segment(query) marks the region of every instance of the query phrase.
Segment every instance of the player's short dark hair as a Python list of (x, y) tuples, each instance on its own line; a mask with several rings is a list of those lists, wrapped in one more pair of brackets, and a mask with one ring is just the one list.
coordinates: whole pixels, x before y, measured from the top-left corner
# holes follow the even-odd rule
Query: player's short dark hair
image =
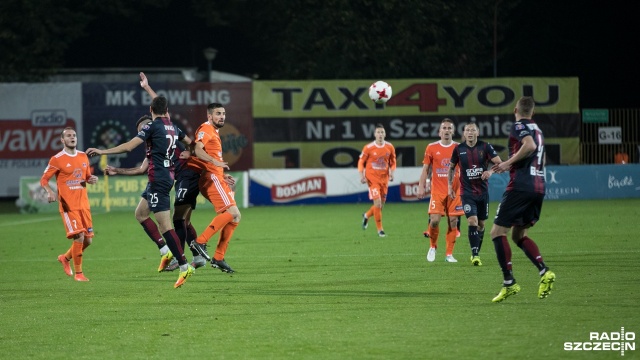
[(378, 123), (375, 125), (376, 130), (378, 128), (380, 128), (385, 129), (383, 125), (384, 124)]
[(168, 103), (167, 99), (163, 96), (157, 96), (152, 100), (151, 107), (152, 112), (157, 115), (166, 114), (168, 110)]
[(146, 121), (150, 121), (149, 122), (153, 121), (152, 117), (149, 115), (144, 115), (138, 119), (136, 123), (136, 128), (137, 130), (139, 126), (142, 122)]
[(224, 106), (220, 103), (210, 103), (207, 107), (207, 111), (208, 113), (212, 113), (214, 109), (219, 108), (223, 108)]
[(463, 128), (464, 129), (466, 129), (467, 126), (472, 125), (474, 125), (479, 131), (479, 127), (475, 121), (471, 121), (471, 122), (466, 123)]
[(450, 118), (444, 118), (441, 122), (441, 124), (446, 123), (451, 123), (452, 125), (456, 125), (455, 124)]
[(533, 97), (529, 96), (522, 96), (518, 101), (516, 105), (517, 110), (519, 115), (526, 117), (533, 115), (535, 104)]

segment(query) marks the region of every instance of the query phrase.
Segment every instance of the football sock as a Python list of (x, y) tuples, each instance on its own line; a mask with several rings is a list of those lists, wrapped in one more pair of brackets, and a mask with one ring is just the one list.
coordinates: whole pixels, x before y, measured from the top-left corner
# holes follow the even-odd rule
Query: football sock
[(73, 257), (72, 255), (73, 243), (72, 244), (68, 250), (66, 251), (64, 255), (67, 260), (70, 261), (71, 261)]
[(452, 255), (454, 248), (455, 245), (457, 232), (456, 233), (457, 228), (455, 227), (450, 230), (447, 230), (446, 237), (446, 256)]
[(214, 259), (219, 260), (223, 260), (225, 255), (228, 244), (235, 230), (239, 223), (235, 222), (229, 222), (221, 231), (219, 240), (215, 252)]
[[(190, 221), (186, 226), (187, 232), (186, 238), (187, 240), (187, 244), (190, 244), (192, 240), (195, 240), (198, 236), (196, 231)], [(196, 250), (190, 247), (193, 256), (198, 256), (199, 254)]]
[(157, 245), (159, 249), (166, 245), (164, 240), (158, 229), (156, 224), (151, 218), (147, 218), (142, 222), (140, 223), (144, 230), (152, 241)]
[(485, 231), (484, 227), (483, 229), (479, 230), (478, 231), (479, 242), (478, 245), (478, 253), (480, 252), (482, 245), (485, 232)]
[(469, 242), (471, 249), (472, 256), (478, 256), (479, 254), (479, 241), (480, 243), (479, 234), (477, 228), (477, 226), (468, 226), (468, 234)]
[(374, 207), (374, 209), (373, 213), (376, 224), (377, 229), (378, 231), (383, 230), (382, 223), (382, 209), (378, 207)]
[(74, 272), (75, 274), (82, 273), (82, 261), (83, 247), (83, 243), (75, 241), (74, 240), (71, 248), (72, 252), (72, 256), (74, 268)]
[(167, 245), (171, 251), (173, 255), (177, 260), (180, 266), (187, 263), (181, 246), (180, 241), (174, 229), (170, 229), (170, 230), (162, 234), (165, 239)]
[(183, 219), (174, 219), (173, 222), (175, 231), (180, 240), (181, 245), (184, 251), (186, 240), (187, 235), (186, 226), (186, 221)]
[(203, 232), (203, 233), (198, 236), (196, 240), (199, 244), (206, 244), (212, 236), (233, 220), (233, 216), (229, 212), (225, 212), (217, 215), (207, 227)]
[[(73, 257), (72, 253), (73, 245), (73, 243), (65, 253), (64, 255), (66, 259), (66, 260), (71, 261)], [(87, 238), (84, 239), (83, 244), (82, 250), (86, 249), (90, 244), (91, 243), (87, 241)]]
[(375, 205), (372, 205), (367, 211), (365, 214), (366, 217), (369, 218), (375, 215), (374, 214)]
[(546, 266), (543, 261), (543, 260), (536, 243), (531, 239), (525, 235), (517, 245), (523, 250), (525, 254), (530, 260), (538, 269), (540, 271), (545, 270)]
[(440, 229), (439, 228), (439, 223), (437, 227), (429, 227), (430, 242), (430, 246), (433, 248), (437, 248), (437, 242), (439, 234)]
[(493, 239), (494, 244), (498, 262), (503, 273), (504, 280), (504, 284), (507, 285), (513, 284), (512, 266), (511, 257), (511, 249), (506, 236), (499, 236)]
[(168, 246), (166, 245), (164, 246), (163, 247), (159, 249), (161, 257), (162, 256), (163, 256), (167, 254), (170, 250)]

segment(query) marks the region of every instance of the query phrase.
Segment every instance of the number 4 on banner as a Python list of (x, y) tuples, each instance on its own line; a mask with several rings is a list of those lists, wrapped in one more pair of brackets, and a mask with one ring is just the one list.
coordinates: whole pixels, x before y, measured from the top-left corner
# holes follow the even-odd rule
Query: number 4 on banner
[(107, 160), (107, 155), (101, 155), (99, 166), (105, 175), (103, 176), (104, 182), (104, 194), (105, 206), (106, 212), (110, 212), (109, 186), (109, 177), (110, 176), (106, 175), (105, 170), (107, 166), (108, 161)]
[(417, 106), (420, 110), (420, 112), (434, 112), (438, 111), (438, 107), (442, 105), (446, 105), (446, 100), (438, 97), (437, 90), (438, 92), (438, 87), (436, 83), (428, 83), (424, 84), (414, 84), (403, 90), (391, 98), (387, 103), (388, 106)]

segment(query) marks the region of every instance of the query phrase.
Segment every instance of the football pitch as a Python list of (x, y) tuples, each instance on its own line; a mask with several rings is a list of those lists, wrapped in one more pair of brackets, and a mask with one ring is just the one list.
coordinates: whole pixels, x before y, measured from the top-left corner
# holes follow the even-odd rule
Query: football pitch
[[(59, 214), (26, 215), (0, 214), (0, 350), (0, 359), (154, 359), (177, 358), (234, 359), (620, 359), (621, 351), (566, 351), (565, 342), (589, 342), (591, 333), (640, 332), (640, 199), (589, 201), (545, 201), (541, 220), (528, 234), (537, 242), (546, 263), (558, 275), (554, 290), (546, 300), (537, 299), (538, 272), (518, 247), (512, 245), (514, 274), (523, 291), (499, 304), (490, 302), (500, 289), (502, 277), (488, 229), (481, 253), (483, 267), (472, 267), (465, 220), (454, 253), (459, 263), (444, 262), (444, 223), (435, 263), (425, 261), (429, 241), (421, 235), (426, 226), (426, 203), (386, 204), (383, 220), (387, 238), (378, 238), (373, 220), (366, 231), (361, 229), (361, 215), (371, 204), (258, 207), (242, 209), (242, 220), (230, 244), (226, 260), (237, 272), (231, 276), (209, 266), (198, 269), (182, 288), (173, 289), (178, 272), (158, 273), (159, 252), (130, 213), (93, 214), (95, 239), (84, 255), (84, 272), (91, 282), (79, 283), (66, 276), (55, 258), (69, 247)], [(210, 210), (195, 211), (192, 221), (200, 233), (213, 216)], [(640, 358), (639, 351), (626, 350), (623, 359)], [(491, 203), (489, 227), (497, 206)]]

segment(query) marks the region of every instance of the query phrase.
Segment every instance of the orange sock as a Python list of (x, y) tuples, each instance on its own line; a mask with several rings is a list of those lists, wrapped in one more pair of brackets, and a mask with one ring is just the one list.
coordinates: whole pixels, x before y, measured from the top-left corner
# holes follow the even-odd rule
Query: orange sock
[(429, 230), (430, 242), (430, 246), (434, 248), (437, 248), (437, 242), (439, 234), (439, 226), (437, 227), (431, 227), (430, 225)]
[(76, 274), (82, 273), (82, 263), (83, 247), (83, 243), (75, 241), (74, 241), (71, 248), (74, 268), (75, 275)]
[(447, 256), (452, 255), (456, 240), (457, 230), (455, 226), (451, 231), (447, 231), (446, 238), (446, 254)]
[(375, 205), (372, 205), (365, 214), (366, 217), (369, 218), (373, 216), (374, 216), (374, 209), (376, 208)]
[(224, 213), (217, 215), (203, 232), (196, 240), (200, 244), (206, 244), (213, 235), (223, 228), (230, 222), (233, 220), (233, 216), (228, 212), (224, 212)]
[(70, 261), (73, 257), (72, 252), (73, 246), (73, 242), (71, 247), (70, 245), (70, 247), (64, 255), (67, 260)]
[[(64, 255), (67, 260), (70, 261), (73, 257), (72, 252), (73, 244), (67, 251)], [(84, 239), (83, 244), (82, 250), (84, 251), (91, 243), (87, 241), (87, 238)]]
[(220, 237), (216, 249), (214, 259), (219, 260), (223, 260), (230, 240), (235, 230), (239, 223), (233, 222), (229, 222), (222, 230), (220, 233)]
[(383, 230), (382, 223), (382, 209), (374, 206), (374, 208), (373, 213), (376, 224), (377, 229), (378, 231)]

